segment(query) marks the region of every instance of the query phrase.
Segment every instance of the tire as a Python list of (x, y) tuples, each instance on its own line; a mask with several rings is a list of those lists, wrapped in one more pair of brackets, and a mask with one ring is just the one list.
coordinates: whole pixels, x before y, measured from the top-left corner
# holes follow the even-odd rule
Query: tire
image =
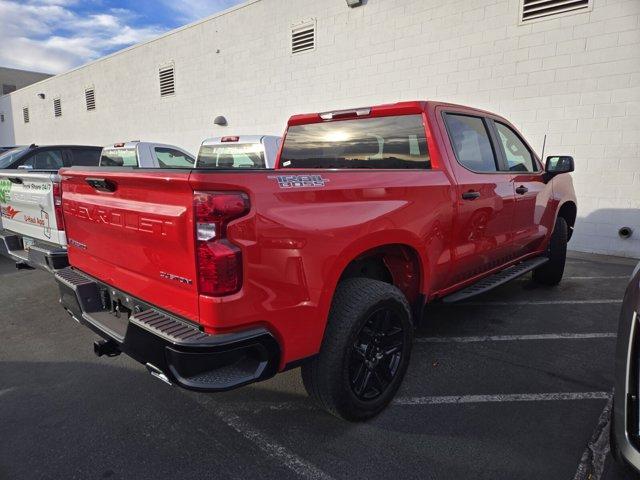
[(393, 398), (400, 385), (408, 367), (413, 339), (413, 328), (409, 304), (400, 290), (394, 286), (380, 281), (362, 278), (352, 278), (341, 282), (337, 287), (332, 304), (325, 333), (319, 354), (301, 368), (303, 382), (307, 392), (321, 408), (336, 416), (351, 421), (362, 421), (373, 417), (382, 411)]
[(533, 271), (533, 279), (538, 283), (545, 285), (553, 286), (559, 284), (563, 276), (565, 266), (568, 237), (568, 226), (564, 218), (558, 216), (553, 230), (547, 251), (548, 262)]

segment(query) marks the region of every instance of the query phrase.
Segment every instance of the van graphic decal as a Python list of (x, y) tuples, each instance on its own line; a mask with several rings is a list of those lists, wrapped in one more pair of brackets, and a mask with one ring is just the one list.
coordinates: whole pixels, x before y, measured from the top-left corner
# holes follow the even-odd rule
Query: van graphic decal
[(20, 211), (16, 210), (11, 206), (10, 205), (6, 207), (1, 207), (0, 212), (1, 210), (1, 216), (9, 219), (13, 219)]
[(9, 195), (11, 188), (12, 183), (7, 179), (0, 179), (0, 203), (7, 203), (7, 201), (10, 197)]

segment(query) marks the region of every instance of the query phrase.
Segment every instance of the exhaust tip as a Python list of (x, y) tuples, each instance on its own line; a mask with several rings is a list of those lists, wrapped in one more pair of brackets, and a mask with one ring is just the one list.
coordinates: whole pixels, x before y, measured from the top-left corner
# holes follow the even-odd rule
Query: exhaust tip
[(149, 373), (154, 377), (169, 385), (172, 385), (172, 383), (164, 372), (154, 365), (150, 363), (146, 363), (145, 365)]

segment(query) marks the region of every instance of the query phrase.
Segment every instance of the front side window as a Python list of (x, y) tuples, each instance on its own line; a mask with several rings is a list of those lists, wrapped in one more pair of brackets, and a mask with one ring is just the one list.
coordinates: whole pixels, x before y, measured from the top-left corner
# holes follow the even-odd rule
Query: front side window
[(421, 115), (405, 115), (340, 121), (289, 126), (280, 158), (280, 168), (365, 168), (390, 169), (427, 169), (431, 168), (425, 130)]
[(178, 150), (164, 147), (156, 147), (154, 150), (160, 168), (193, 168), (194, 163), (194, 159), (188, 155)]
[(135, 148), (126, 148), (108, 149), (106, 148), (102, 150), (100, 161), (100, 166), (113, 166), (120, 167), (124, 166), (131, 167), (137, 167), (138, 165), (137, 153)]
[(497, 171), (495, 156), (489, 139), (489, 135), (483, 120), (478, 117), (464, 115), (450, 114), (446, 114), (445, 119), (448, 133), (456, 156), (460, 164), (472, 171), (482, 173), (493, 172)]
[(40, 151), (26, 159), (22, 165), (37, 170), (58, 170), (64, 166), (61, 151), (57, 150), (48, 150), (46, 151)]
[(509, 171), (516, 172), (533, 172), (537, 171), (537, 167), (530, 151), (511, 128), (503, 124), (496, 122), (495, 124), (497, 132), (503, 147)]
[(217, 168), (221, 169), (240, 168), (265, 168), (264, 146), (260, 143), (253, 144), (236, 144), (202, 145), (199, 152), (197, 160), (197, 168), (202, 168), (213, 169)]

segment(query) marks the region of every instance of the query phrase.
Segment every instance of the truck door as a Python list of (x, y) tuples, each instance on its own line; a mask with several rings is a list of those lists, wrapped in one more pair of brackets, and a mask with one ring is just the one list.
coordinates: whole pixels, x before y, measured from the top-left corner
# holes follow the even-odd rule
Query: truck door
[(515, 205), (515, 196), (511, 176), (506, 172), (500, 172), (498, 155), (494, 137), (488, 119), (461, 111), (447, 110), (442, 114), (445, 138), (450, 139), (445, 144), (448, 155), (450, 167), (457, 182), (457, 215), (454, 228), (453, 251), (455, 265), (454, 274), (449, 283), (453, 285), (508, 262), (513, 256), (513, 238), (512, 227)]
[(508, 171), (515, 191), (515, 211), (513, 227), (514, 241), (514, 248), (519, 257), (537, 250), (547, 234), (553, 227), (552, 209), (546, 207), (551, 198), (551, 186), (544, 181), (544, 171), (530, 148), (513, 128), (506, 124), (496, 120), (491, 122), (496, 134), (497, 141), (502, 157), (502, 170)]

